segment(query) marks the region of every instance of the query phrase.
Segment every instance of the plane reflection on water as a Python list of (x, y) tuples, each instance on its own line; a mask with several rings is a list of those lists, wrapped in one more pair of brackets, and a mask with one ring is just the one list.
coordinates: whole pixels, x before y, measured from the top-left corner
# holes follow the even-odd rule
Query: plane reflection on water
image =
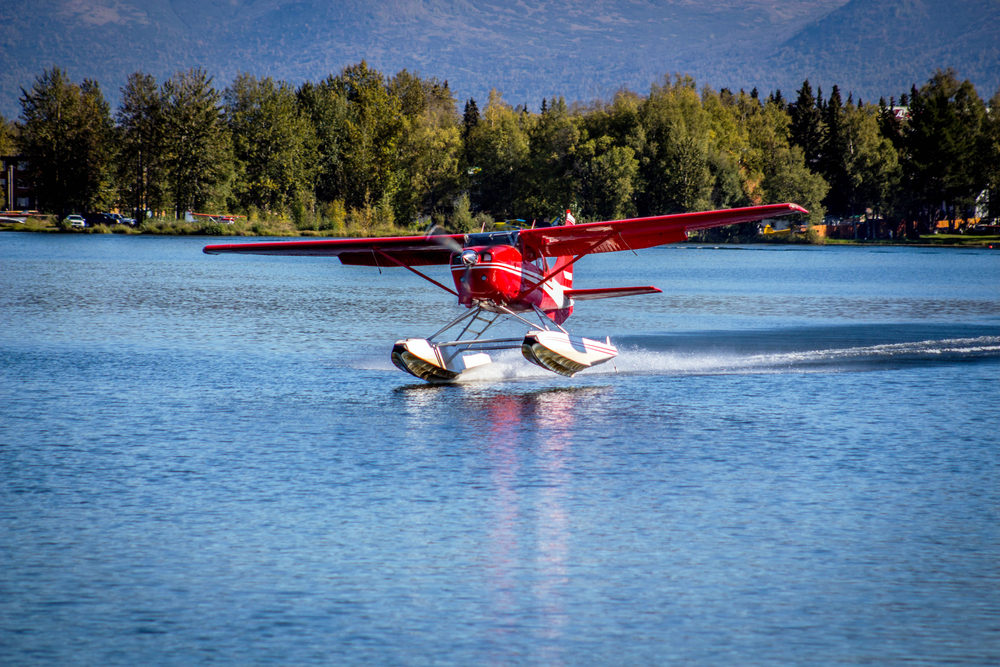
[[(491, 397), (484, 414), (490, 425), (488, 429), (492, 487), (495, 491), (489, 544), (484, 562), (489, 563), (489, 578), (494, 596), (495, 630), (498, 635), (507, 634), (508, 628), (521, 626), (520, 611), (527, 607), (537, 609), (537, 635), (543, 642), (541, 659), (550, 665), (562, 662), (558, 647), (568, 624), (566, 588), (569, 584), (569, 545), (572, 527), (570, 514), (572, 434), (579, 403), (604, 388), (546, 390), (524, 394), (501, 394)], [(533, 535), (531, 545), (518, 542)], [(518, 597), (529, 595), (529, 605)]]
[[(567, 615), (561, 592), (568, 583), (568, 540), (570, 529), (566, 498), (571, 482), (567, 458), (570, 445), (568, 435), (574, 421), (574, 408), (581, 392), (568, 393), (564, 391), (545, 393), (538, 396), (539, 412), (546, 415), (547, 427), (539, 452), (548, 481), (541, 491), (539, 525), (539, 550), (537, 554), (537, 568), (546, 574), (536, 582), (536, 598), (542, 602), (542, 612), (548, 621), (543, 627), (543, 635), (550, 640), (562, 635), (567, 622)], [(547, 662), (554, 662), (555, 656), (545, 656)]]
[(511, 636), (525, 627), (524, 609), (536, 609), (537, 618), (531, 619), (536, 639), (542, 639), (545, 653), (539, 656), (548, 665), (562, 662), (558, 647), (568, 622), (567, 587), (570, 583), (570, 562), (572, 471), (572, 435), (579, 410), (609, 387), (582, 387), (547, 389), (525, 393), (483, 392), (461, 386), (441, 387), (414, 385), (399, 389), (406, 399), (410, 416), (426, 415), (426, 404), (438, 400), (437, 391), (451, 391), (462, 395), (457, 401), (459, 408), (481, 427), (481, 450), (488, 469), (483, 481), (490, 495), (485, 504), (484, 529), (488, 539), (482, 544), (481, 555), (469, 561), (482, 565), (485, 586), (492, 596), (488, 603), (492, 633), (500, 657)]

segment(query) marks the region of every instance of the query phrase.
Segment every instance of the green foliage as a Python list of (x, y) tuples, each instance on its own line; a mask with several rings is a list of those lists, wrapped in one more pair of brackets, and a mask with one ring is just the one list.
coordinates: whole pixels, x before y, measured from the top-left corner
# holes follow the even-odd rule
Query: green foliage
[(490, 211), (496, 218), (510, 218), (521, 212), (515, 210), (522, 186), (523, 167), (528, 160), (529, 150), (529, 138), (524, 118), (503, 101), (502, 96), (498, 91), (492, 90), (481, 120), (469, 131), (466, 149), (469, 161), (476, 171), (470, 178), (470, 194), (478, 204), (478, 208)]
[(395, 182), (400, 185), (392, 195), (395, 217), (404, 222), (414, 221), (424, 214), (444, 211), (460, 190), (460, 169), (463, 147), (455, 100), (447, 86), (434, 80), (422, 80), (404, 70), (391, 80), (388, 88), (399, 98), (403, 113), (403, 125), (395, 159), (398, 166)]
[(517, 205), (514, 213), (526, 218), (547, 217), (576, 203), (578, 191), (578, 175), (575, 169), (580, 137), (579, 118), (569, 113), (565, 101), (561, 98), (550, 100), (538, 116), (529, 119), (519, 114), (518, 125), (525, 131), (527, 142), (527, 153), (524, 164), (515, 170), (521, 172), (513, 181), (519, 192), (513, 198)]
[(810, 211), (809, 221), (813, 223), (821, 221), (824, 213), (822, 201), (828, 190), (828, 186), (822, 177), (807, 168), (803, 151), (789, 142), (789, 117), (775, 102), (769, 101), (762, 107), (748, 102), (750, 108), (754, 109), (747, 118), (749, 146), (748, 155), (753, 157), (748, 161), (752, 172), (760, 175), (760, 180), (751, 194), (753, 203), (778, 202), (798, 202)]
[(240, 74), (225, 92), (225, 114), (231, 137), (236, 176), (233, 195), (239, 207), (246, 209), (252, 206), (268, 212), (292, 210), (298, 224), (305, 224), (306, 203), (312, 200), (316, 171), (316, 140), (312, 124), (299, 107), (294, 90), (285, 82), (274, 82), (271, 78), (258, 79), (247, 74)]
[(116, 158), (115, 133), (109, 106), (96, 81), (85, 79), (80, 85), (82, 108), (82, 125), (77, 146), (77, 157), (85, 165), (86, 181), (86, 191), (90, 193), (86, 206), (89, 210), (107, 210), (115, 199), (112, 169), (112, 164)]
[(711, 205), (710, 200), (713, 184), (709, 163), (713, 149), (710, 131), (711, 117), (702, 104), (692, 79), (678, 76), (672, 83), (667, 81), (661, 86), (654, 86), (641, 111), (641, 121), (645, 129), (646, 145), (640, 159), (640, 171), (643, 182), (643, 191), (639, 204), (639, 215), (646, 215), (708, 209)]
[(829, 187), (821, 176), (810, 171), (805, 166), (804, 155), (798, 147), (783, 145), (775, 145), (767, 155), (764, 178), (762, 185), (763, 201), (782, 202), (799, 202), (809, 210), (809, 222), (815, 224), (823, 220), (825, 210), (822, 203)]
[(347, 213), (343, 201), (338, 199), (327, 203), (324, 207), (322, 225), (320, 229), (329, 230), (336, 235), (343, 235), (346, 230), (346, 219)]
[(299, 105), (306, 117), (310, 120), (315, 138), (317, 153), (315, 195), (320, 202), (344, 201), (344, 185), (342, 181), (344, 154), (347, 149), (345, 131), (349, 110), (348, 100), (334, 86), (334, 79), (331, 77), (321, 83), (315, 84), (308, 82), (300, 88), (297, 95)]
[(790, 105), (790, 142), (802, 148), (807, 167), (818, 173), (822, 152), (824, 136), (824, 126), (821, 112), (807, 78), (798, 92), (798, 96), (794, 104)]
[(20, 147), (28, 159), (31, 176), (41, 205), (47, 210), (56, 211), (62, 216), (73, 211), (90, 211), (105, 207), (111, 200), (110, 166), (113, 154), (113, 129), (109, 107), (96, 83), (87, 79), (80, 85), (73, 84), (60, 68), (52, 68), (37, 78), (30, 91), (22, 90), (21, 102)]
[(0, 113), (0, 156), (14, 155), (17, 151), (17, 144), (15, 138), (15, 128), (13, 123), (7, 120)]
[(819, 161), (819, 171), (828, 182), (830, 189), (825, 202), (828, 209), (835, 215), (844, 216), (852, 214), (852, 188), (849, 161), (851, 157), (852, 148), (847, 133), (844, 107), (838, 86), (833, 86), (830, 97), (823, 110), (824, 128)]
[(618, 219), (635, 215), (634, 195), (639, 163), (632, 147), (614, 145), (612, 139), (606, 135), (598, 139), (585, 142), (578, 151), (580, 166), (580, 213), (583, 218), (601, 220)]
[(146, 211), (163, 209), (166, 195), (165, 164), (166, 151), (163, 116), (164, 102), (160, 89), (151, 75), (136, 72), (130, 76), (122, 92), (121, 104), (116, 115), (119, 144), (118, 169), (118, 195), (123, 207), (137, 220), (146, 218)]
[(347, 206), (368, 208), (394, 194), (397, 186), (394, 156), (403, 131), (402, 108), (400, 100), (389, 93), (383, 74), (370, 68), (363, 60), (360, 64), (345, 68), (330, 84), (334, 92), (347, 102), (347, 111), (344, 124), (339, 128), (341, 156), (334, 179)]
[(470, 208), (470, 200), (468, 194), (463, 193), (455, 200), (452, 213), (450, 227), (454, 231), (460, 233), (468, 233), (478, 231), (477, 225)]
[(222, 206), (232, 172), (232, 154), (230, 136), (223, 119), (219, 93), (214, 89), (211, 78), (202, 69), (194, 69), (174, 75), (163, 85), (163, 120), (165, 136), (165, 166), (175, 217), (181, 218), (186, 210), (199, 211)]
[(985, 175), (987, 179), (989, 215), (994, 218), (1000, 217), (1000, 92), (996, 92), (989, 102), (989, 110), (984, 127), (984, 133)]
[(904, 129), (903, 173), (907, 183), (910, 210), (928, 224), (939, 218), (967, 217), (974, 205), (976, 198), (988, 184), (990, 141), (985, 107), (969, 81), (959, 82), (953, 71), (938, 72), (922, 87), (911, 91), (909, 122)]
[(849, 105), (845, 108), (844, 131), (848, 148), (845, 158), (847, 184), (846, 195), (846, 209), (851, 215), (864, 213), (869, 208), (877, 214), (888, 213), (893, 203), (893, 194), (899, 186), (901, 174), (898, 155), (890, 139), (881, 134), (878, 117), (878, 109), (872, 106), (860, 107)]
[[(14, 133), (12, 127), (4, 117), (0, 114), (0, 156), (14, 155), (16, 152), (14, 138)], [(6, 199), (6, 188), (0, 188), (0, 210), (6, 210), (8, 206)]]
[[(987, 109), (969, 82), (959, 82), (953, 72), (940, 72), (909, 96), (911, 118), (899, 120), (884, 102), (877, 107), (843, 100), (836, 86), (826, 100), (805, 81), (791, 105), (779, 95), (697, 89), (691, 77), (667, 77), (645, 96), (622, 90), (611, 101), (571, 107), (560, 96), (544, 100), (538, 113), (509, 105), (495, 89), (483, 109), (468, 99), (461, 114), (448, 84), (403, 70), (389, 78), (361, 61), (318, 83), (308, 82), (294, 91), (287, 83), (241, 73), (220, 95), (202, 69), (178, 73), (159, 86), (149, 74), (133, 73), (123, 90), (114, 125), (106, 102), (94, 82), (71, 83), (60, 69), (47, 70), (23, 96), (19, 146), (29, 157), (43, 207), (62, 212), (103, 209), (115, 202), (144, 222), (141, 228), (166, 233), (307, 233), (345, 235), (389, 233), (426, 228), (429, 219), (458, 231), (477, 231), (495, 219), (548, 220), (570, 207), (581, 221), (791, 201), (810, 209), (809, 222), (820, 222), (826, 210), (839, 217), (872, 212), (891, 219), (921, 219), (925, 226), (941, 215), (969, 217), (985, 189), (996, 216), (1000, 200), (1000, 94)], [(145, 212), (169, 209), (179, 218), (186, 211), (246, 213), (247, 222), (230, 226), (145, 220)], [(721, 238), (751, 238), (756, 227), (712, 232)], [(11, 135), (0, 118), (0, 149), (11, 150)]]
[(480, 115), (477, 103), (474, 99), (469, 99), (465, 104), (462, 122), (462, 126), (461, 137), (464, 145), (468, 145), (469, 136), (480, 120)]
[(40, 216), (28, 216), (23, 223), (13, 222), (4, 222), (0, 221), (0, 230), (5, 231), (40, 232), (67, 231), (71, 230), (70, 223), (58, 220), (56, 216), (50, 215), (42, 215)]

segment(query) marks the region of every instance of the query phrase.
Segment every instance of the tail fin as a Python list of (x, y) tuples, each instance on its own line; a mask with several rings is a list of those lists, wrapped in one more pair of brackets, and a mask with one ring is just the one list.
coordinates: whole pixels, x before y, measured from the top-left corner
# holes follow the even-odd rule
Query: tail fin
[(568, 208), (565, 215), (565, 225), (574, 225), (576, 221), (571, 212)]

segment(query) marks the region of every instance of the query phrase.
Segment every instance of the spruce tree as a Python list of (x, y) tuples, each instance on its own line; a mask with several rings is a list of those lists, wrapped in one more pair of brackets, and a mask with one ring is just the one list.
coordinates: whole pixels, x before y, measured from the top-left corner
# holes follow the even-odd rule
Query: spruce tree
[(73, 84), (60, 68), (52, 68), (37, 78), (30, 91), (22, 88), (21, 104), (20, 145), (28, 160), (30, 176), (34, 183), (41, 207), (62, 216), (72, 212), (91, 212), (109, 206), (111, 196), (109, 171), (113, 152), (113, 137), (110, 110), (96, 82), (85, 80), (82, 85)]
[(147, 211), (157, 211), (163, 206), (166, 187), (165, 176), (165, 154), (163, 128), (163, 100), (155, 78), (148, 74), (136, 72), (130, 75), (121, 92), (121, 101), (116, 117), (119, 133), (120, 149), (117, 163), (118, 171), (119, 196), (137, 222), (145, 219)]
[(936, 220), (964, 217), (972, 212), (976, 200), (988, 183), (988, 140), (984, 130), (986, 116), (985, 107), (968, 80), (959, 83), (954, 71), (938, 71), (919, 91), (914, 87), (910, 96), (910, 118), (905, 130), (904, 171), (909, 198), (914, 213), (919, 215), (928, 231)]
[(474, 98), (470, 98), (465, 104), (462, 122), (462, 137), (463, 141), (467, 141), (469, 135), (480, 121), (480, 115), (477, 104)]
[(824, 131), (821, 157), (819, 163), (820, 171), (831, 188), (824, 202), (828, 211), (835, 215), (848, 215), (859, 212), (851, 210), (852, 193), (851, 182), (848, 171), (849, 147), (845, 124), (844, 109), (838, 85), (834, 85), (829, 100), (825, 106), (823, 114)]
[(821, 114), (819, 110), (808, 79), (806, 79), (798, 92), (797, 101), (790, 106), (790, 141), (801, 148), (805, 157), (807, 167), (815, 172), (819, 173), (819, 165), (822, 154), (823, 132), (823, 126)]

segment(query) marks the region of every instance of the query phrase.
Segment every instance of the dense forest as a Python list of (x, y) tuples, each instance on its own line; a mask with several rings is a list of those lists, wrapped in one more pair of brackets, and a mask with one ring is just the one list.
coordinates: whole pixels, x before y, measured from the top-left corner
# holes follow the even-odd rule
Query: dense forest
[(95, 81), (72, 82), (59, 67), (43, 72), (22, 94), (20, 119), (0, 122), (0, 154), (25, 156), (42, 209), (60, 215), (117, 208), (143, 221), (151, 214), (182, 217), (185, 211), (241, 213), (253, 219), (286, 219), (298, 228), (363, 234), (391, 228), (472, 230), (493, 219), (551, 220), (568, 207), (583, 221), (795, 200), (810, 210), (809, 222), (865, 215), (895, 222), (912, 235), (928, 230), (935, 220), (971, 218), (992, 203), (991, 217), (1000, 212), (1000, 92), (986, 105), (969, 81), (960, 81), (953, 71), (940, 71), (896, 100), (863, 101), (834, 87), (827, 94), (804, 81), (794, 100), (775, 92), (698, 89), (693, 78), (678, 75), (665, 78), (644, 96), (623, 89), (609, 101), (570, 106), (560, 97), (543, 100), (538, 111), (509, 105), (496, 90), (485, 101), (467, 100), (461, 111), (447, 83), (402, 71), (389, 78), (361, 61), (322, 81), (299, 86), (243, 73), (221, 91), (207, 72), (192, 68), (161, 82), (142, 72), (130, 75), (114, 113)]

